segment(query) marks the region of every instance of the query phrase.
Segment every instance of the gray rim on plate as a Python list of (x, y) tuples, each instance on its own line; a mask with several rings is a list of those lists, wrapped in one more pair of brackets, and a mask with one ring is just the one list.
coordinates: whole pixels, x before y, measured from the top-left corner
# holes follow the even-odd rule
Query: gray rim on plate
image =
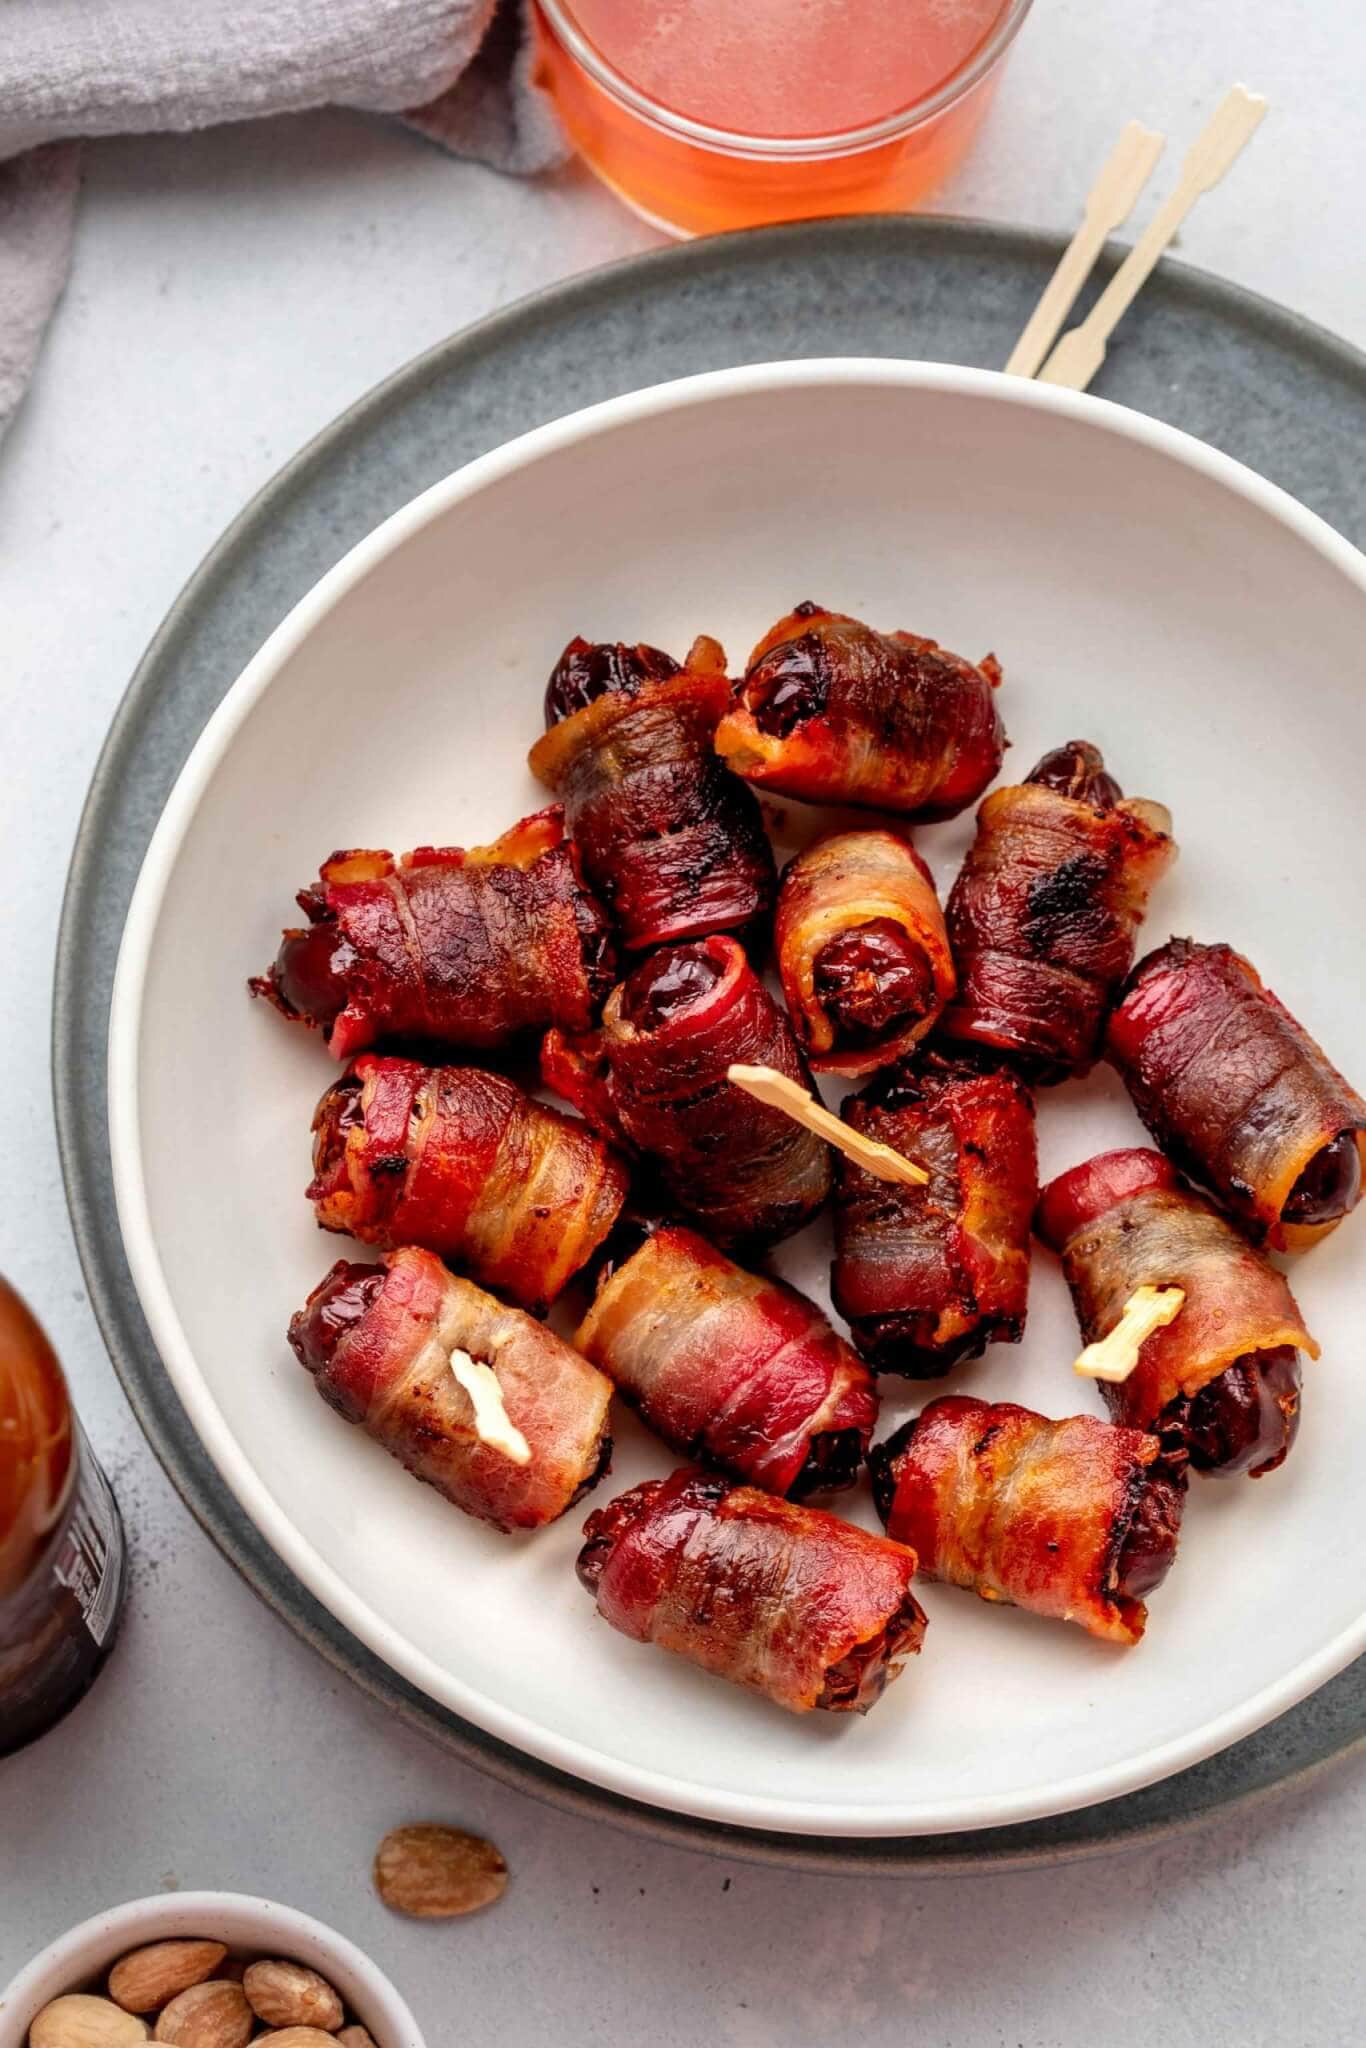
[[(169, 791), (207, 717), (269, 632), (327, 568), (390, 512), (467, 460), (544, 421), (633, 388), (736, 363), (827, 355), (909, 356), (996, 367), (1004, 360), (1061, 251), (1054, 237), (948, 219), (880, 216), (797, 224), (672, 247), (599, 270), (521, 302), (428, 351), (369, 393), (306, 446), (244, 509), (182, 591), (129, 685), (98, 761), (73, 853), (59, 931), (54, 995), (53, 1080), (60, 1153), (74, 1231), (94, 1310), (124, 1390), (155, 1452), (200, 1524), (257, 1593), (323, 1656), (391, 1710), (479, 1769), (568, 1810), (679, 1844), (776, 1864), (858, 1873), (977, 1869), (1057, 1860), (1158, 1837), (1307, 1777), (1366, 1741), (1366, 1659), (1233, 1748), (1143, 1791), (1045, 1820), (971, 1833), (870, 1841), (757, 1833), (656, 1810), (583, 1783), (516, 1752), (425, 1698), (363, 1648), (285, 1569), (229, 1494), (190, 1427), (151, 1343), (124, 1259), (111, 1186), (105, 1073), (109, 996), (124, 918), (146, 846)], [(1164, 262), (1129, 317), (1096, 389), (1226, 449), (1292, 492), (1358, 544), (1366, 539), (1366, 483), (1355, 456), (1366, 435), (1366, 357), (1299, 317), (1185, 266)]]

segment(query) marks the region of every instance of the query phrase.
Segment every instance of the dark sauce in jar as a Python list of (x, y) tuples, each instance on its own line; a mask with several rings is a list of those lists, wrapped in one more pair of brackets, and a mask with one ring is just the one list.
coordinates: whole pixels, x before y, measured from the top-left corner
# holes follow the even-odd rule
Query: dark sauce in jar
[(125, 1541), (115, 1500), (71, 1409), (63, 1374), (43, 1331), (16, 1293), (0, 1280), (0, 1756), (9, 1754), (46, 1732), (83, 1697), (104, 1665), (116, 1637), (126, 1579)]

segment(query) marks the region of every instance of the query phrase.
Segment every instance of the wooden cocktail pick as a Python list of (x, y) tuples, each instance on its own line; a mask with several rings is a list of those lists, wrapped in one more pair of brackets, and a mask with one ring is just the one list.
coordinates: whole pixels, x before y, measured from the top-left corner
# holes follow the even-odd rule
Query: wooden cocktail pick
[(1038, 374), (1038, 381), (1076, 390), (1085, 390), (1105, 358), (1109, 337), (1198, 199), (1220, 181), (1251, 137), (1267, 111), (1268, 101), (1238, 85), (1232, 88), (1185, 157), (1179, 183), (1127, 256), (1085, 319), (1060, 340)]
[(515, 1465), (524, 1466), (530, 1462), (531, 1453), (525, 1437), (508, 1416), (499, 1382), (491, 1367), (459, 1348), (451, 1348), (448, 1354), (452, 1374), (468, 1396), (473, 1408), (476, 1434), (485, 1445), (499, 1452)]
[(1162, 1288), (1146, 1284), (1136, 1289), (1126, 1302), (1118, 1320), (1106, 1337), (1084, 1348), (1074, 1363), (1074, 1371), (1080, 1375), (1112, 1383), (1120, 1383), (1127, 1379), (1136, 1367), (1142, 1345), (1156, 1330), (1172, 1323), (1184, 1305), (1185, 1291), (1177, 1286)]
[(880, 1179), (912, 1186), (926, 1185), (930, 1176), (925, 1170), (888, 1145), (860, 1134), (814, 1099), (800, 1084), (769, 1066), (734, 1064), (727, 1069), (728, 1080), (767, 1106), (779, 1110), (841, 1150), (854, 1163)]
[(1148, 180), (1164, 147), (1166, 137), (1134, 120), (1127, 124), (1088, 196), (1083, 220), (1063, 255), (1005, 366), (1006, 373), (1031, 379), (1035, 375), (1058, 334), (1108, 235), (1124, 223)]

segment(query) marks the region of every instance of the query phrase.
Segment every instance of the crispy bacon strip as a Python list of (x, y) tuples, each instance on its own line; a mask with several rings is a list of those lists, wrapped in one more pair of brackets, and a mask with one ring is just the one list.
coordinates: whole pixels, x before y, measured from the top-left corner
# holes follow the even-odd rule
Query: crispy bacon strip
[(310, 928), (286, 930), (274, 966), (248, 986), (290, 1018), (321, 1029), (334, 1057), (343, 1060), (379, 1041), (416, 1041), (488, 1049), (549, 1025), (585, 1029), (611, 979), (612, 957), (605, 914), (582, 883), (558, 806), (524, 819), (490, 846), (472, 849), (420, 848), (396, 862), (387, 851), (337, 852), (323, 865), (319, 882), (298, 894)]
[(400, 1059), (364, 1054), (324, 1095), (315, 1114), (314, 1180), (307, 1191), (321, 1226), (385, 1249), (407, 1244), (422, 1246), (533, 1312), (542, 1313), (608, 1235), (625, 1199), (630, 1179), (624, 1163), (585, 1125), (533, 1100), (503, 1076), (468, 1067), (433, 1068)]
[(885, 829), (828, 834), (792, 861), (783, 874), (775, 923), (775, 952), (788, 1009), (813, 1069), (858, 1076), (886, 1065), (928, 1033), (956, 985), (944, 919), (928, 869), (906, 836)]
[(959, 1361), (980, 1356), (989, 1341), (1018, 1342), (1024, 1328), (1028, 1295), (1030, 1226), (1038, 1186), (1034, 1115), (1029, 1092), (1013, 1073), (931, 1053), (888, 1072), (863, 1095), (848, 1098), (842, 1107), (846, 1122), (925, 1165), (931, 1177), (926, 1187), (909, 1187), (880, 1181), (842, 1157), (837, 1163), (832, 1299), (849, 1323), (856, 1346), (877, 1370), (917, 1377), (941, 1376)]
[(715, 747), (730, 768), (753, 784), (800, 800), (870, 806), (931, 819), (950, 818), (976, 799), (999, 771), (1006, 740), (993, 694), (1001, 679), (1000, 664), (990, 654), (977, 666), (924, 638), (901, 631), (886, 635), (845, 615), (805, 602), (778, 622), (755, 648), (734, 707), (717, 727)]
[[(1163, 806), (1140, 799), (1123, 802), (1096, 749), (1081, 741), (1042, 761), (1028, 782), (995, 790), (979, 809), (976, 837), (948, 899), (948, 934), (958, 972), (958, 991), (943, 1017), (943, 1031), (952, 1038), (996, 1049), (1013, 1058), (1030, 1079), (1049, 1083), (1086, 1070), (1100, 1055), (1107, 1007), (1133, 961), (1135, 936), (1152, 887), (1175, 858), (1170, 815)], [(1063, 784), (1036, 780), (1059, 755), (1082, 757), (1088, 772)]]
[(878, 1399), (871, 1376), (815, 1305), (780, 1281), (747, 1273), (689, 1229), (664, 1225), (605, 1277), (574, 1341), (577, 1348), (607, 1375), (655, 1431), (675, 1449), (777, 1494), (796, 1499), (818, 1489), (854, 1483), (877, 1421)]
[(1278, 1250), (1302, 1251), (1335, 1228), (1361, 1198), (1366, 1157), (1366, 1104), (1264, 983), (1253, 966), (1229, 946), (1173, 939), (1140, 961), (1110, 1022), (1106, 1049), (1146, 1125), (1166, 1151), (1228, 1211), (1254, 1240)]
[(1156, 1432), (1186, 1452), (1198, 1470), (1259, 1475), (1281, 1464), (1297, 1434), (1300, 1397), (1299, 1351), (1320, 1354), (1283, 1276), (1208, 1204), (1183, 1186), (1169, 1163), (1154, 1151), (1134, 1149), (1103, 1154), (1060, 1176), (1043, 1189), (1035, 1222), (1040, 1238), (1062, 1257), (1084, 1343), (1108, 1336), (1133, 1292), (1143, 1284), (1183, 1288), (1186, 1300), (1174, 1321), (1145, 1339), (1134, 1371), (1122, 1382), (1101, 1384), (1108, 1408), (1117, 1421)]
[(754, 973), (738, 942), (718, 935), (650, 955), (608, 998), (600, 1030), (576, 1038), (552, 1030), (542, 1047), (542, 1077), (607, 1135), (652, 1158), (671, 1200), (726, 1249), (770, 1244), (803, 1226), (823, 1204), (832, 1185), (829, 1146), (782, 1113), (756, 1101), (725, 1078), (731, 1063), (768, 1064), (807, 1086), (810, 1080), (788, 1023)]
[(923, 1639), (926, 1618), (910, 1590), (917, 1560), (911, 1550), (823, 1513), (717, 1477), (685, 1470), (664, 1481), (646, 1481), (589, 1517), (577, 1572), (605, 1620), (636, 1641), (657, 1643), (715, 1674), (757, 1691), (789, 1711), (868, 1711)]
[(1161, 1459), (1158, 1438), (1083, 1415), (1053, 1421), (1016, 1404), (951, 1395), (939, 1398), (871, 1455), (875, 1497), (889, 1534), (914, 1548), (926, 1575), (1050, 1618), (1075, 1622), (1103, 1640), (1130, 1646), (1142, 1636), (1148, 1615), (1143, 1597), (1161, 1582), (1174, 1559), (1185, 1493), (1184, 1470)]
[(612, 913), (621, 944), (632, 951), (722, 930), (742, 931), (771, 910), (776, 885), (774, 862), (757, 801), (719, 762), (713, 750), (714, 729), (731, 701), (724, 652), (714, 640), (696, 640), (683, 668), (657, 649), (569, 642), (547, 686), (547, 731), (529, 753), (531, 770), (562, 802), (589, 881)]
[[(430, 1251), (407, 1248), (388, 1253), (379, 1267), (337, 1262), (290, 1323), (289, 1342), (323, 1397), (345, 1420), (358, 1424), (406, 1468), (462, 1510), (503, 1530), (538, 1528), (560, 1516), (596, 1483), (610, 1462), (610, 1381), (543, 1325), (451, 1274)], [(449, 1367), (453, 1348), (492, 1368), (507, 1416), (531, 1449), (530, 1462), (522, 1466), (480, 1440), (475, 1428), (473, 1405)]]

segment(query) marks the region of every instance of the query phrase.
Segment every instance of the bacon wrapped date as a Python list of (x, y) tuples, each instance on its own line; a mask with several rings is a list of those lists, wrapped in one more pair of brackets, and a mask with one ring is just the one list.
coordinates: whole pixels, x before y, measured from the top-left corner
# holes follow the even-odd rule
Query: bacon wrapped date
[(319, 1029), (339, 1061), (378, 1042), (413, 1041), (492, 1049), (521, 1034), (555, 1025), (586, 1029), (611, 981), (613, 964), (606, 914), (583, 884), (558, 806), (524, 819), (493, 844), (476, 849), (420, 848), (396, 862), (387, 851), (336, 852), (297, 899), (309, 921), (307, 929), (286, 929), (274, 965), (248, 985), (289, 1018)]
[(989, 654), (976, 666), (925, 638), (904, 632), (885, 633), (807, 601), (780, 620), (756, 646), (733, 708), (716, 728), (716, 749), (732, 770), (754, 785), (804, 801), (863, 805), (934, 820), (952, 817), (975, 800), (999, 771), (1006, 741), (993, 693), (1001, 680), (1000, 664)]
[(542, 1313), (609, 1234), (625, 1199), (630, 1179), (624, 1163), (584, 1124), (530, 1098), (509, 1079), (471, 1067), (428, 1067), (408, 1060), (367, 1054), (323, 1095), (315, 1115), (314, 1179), (307, 1192), (321, 1225), (380, 1248), (420, 1245), (531, 1311)]
[(917, 1377), (939, 1377), (960, 1361), (980, 1356), (990, 1341), (1018, 1342), (1024, 1329), (1029, 1281), (1030, 1226), (1038, 1186), (1033, 1104), (1027, 1089), (1014, 1073), (931, 1052), (884, 1074), (864, 1095), (847, 1098), (841, 1112), (853, 1128), (914, 1159), (931, 1174), (927, 1186), (910, 1187), (877, 1179), (842, 1156), (837, 1161), (832, 1299), (850, 1325), (856, 1347), (877, 1371)]
[(789, 1011), (812, 1068), (858, 1076), (890, 1063), (929, 1031), (956, 985), (943, 915), (928, 868), (905, 836), (886, 829), (830, 833), (794, 859), (783, 873), (774, 932), (777, 963)]
[(927, 1620), (910, 1589), (917, 1562), (913, 1551), (824, 1513), (718, 1477), (686, 1470), (637, 1486), (588, 1517), (577, 1573), (606, 1621), (629, 1637), (674, 1651), (702, 1668), (760, 1693), (789, 1711), (868, 1711), (922, 1641)]
[(776, 885), (774, 861), (756, 798), (722, 766), (713, 749), (714, 730), (731, 701), (723, 651), (713, 639), (697, 639), (683, 668), (658, 649), (571, 641), (553, 672), (546, 693), (546, 733), (530, 751), (531, 771), (562, 801), (587, 877), (612, 914), (621, 945), (634, 951), (723, 930), (743, 931), (771, 911)]
[(1229, 1476), (1246, 1471), (1258, 1477), (1283, 1463), (1297, 1433), (1300, 1405), (1300, 1351), (1319, 1356), (1286, 1280), (1234, 1227), (1182, 1183), (1168, 1161), (1151, 1149), (1129, 1149), (1100, 1155), (1053, 1180), (1042, 1192), (1035, 1224), (1043, 1241), (1060, 1254), (1085, 1343), (1096, 1342), (1113, 1330), (1129, 1298), (1140, 1286), (1181, 1287), (1186, 1298), (1173, 1322), (1148, 1336), (1127, 1379), (1100, 1384), (1114, 1419), (1155, 1433), (1199, 1470)]
[(831, 1191), (829, 1146), (782, 1113), (753, 1100), (725, 1078), (731, 1063), (767, 1064), (809, 1086), (809, 1078), (789, 1023), (752, 970), (739, 943), (725, 935), (667, 947), (648, 957), (611, 993), (598, 1031), (574, 1037), (552, 1030), (542, 1050), (542, 1077), (607, 1135), (651, 1157), (670, 1199), (725, 1248), (771, 1244), (807, 1223)]
[(941, 1022), (946, 1036), (1004, 1052), (1032, 1080), (1048, 1084), (1084, 1072), (1100, 1056), (1107, 1006), (1132, 964), (1135, 936), (1153, 886), (1175, 857), (1170, 815), (1163, 806), (1140, 799), (1125, 801), (1095, 746), (1075, 740), (1044, 757), (1024, 784), (996, 789), (979, 809), (976, 837), (948, 899), (948, 935), (958, 973), (958, 989)]
[(602, 1369), (652, 1428), (678, 1451), (789, 1499), (855, 1482), (875, 1426), (879, 1402), (871, 1376), (815, 1305), (780, 1281), (747, 1273), (689, 1229), (663, 1225), (606, 1275), (574, 1340), (577, 1350)]
[(1252, 964), (1228, 946), (1174, 938), (1139, 962), (1110, 1021), (1106, 1050), (1149, 1130), (1180, 1167), (1212, 1195), (1254, 1241), (1278, 1250), (1301, 1252), (1335, 1228), (1361, 1199), (1366, 1152), (1366, 1103), (1336, 1070), (1313, 1039), (1264, 984)]
[(1163, 1457), (1157, 1436), (1082, 1415), (1054, 1421), (1018, 1405), (947, 1395), (937, 1399), (870, 1455), (876, 1505), (890, 1535), (914, 1548), (925, 1575), (1050, 1618), (1075, 1622), (1103, 1640), (1130, 1646), (1142, 1637), (1147, 1617), (1145, 1597), (1161, 1583), (1174, 1559), (1185, 1495), (1184, 1464)]
[[(465, 1512), (502, 1530), (538, 1528), (562, 1515), (594, 1485), (610, 1463), (610, 1381), (542, 1324), (448, 1272), (431, 1252), (407, 1247), (388, 1254), (379, 1266), (337, 1262), (289, 1324), (289, 1342), (323, 1397), (346, 1421), (359, 1425), (406, 1468)], [(450, 1369), (454, 1349), (493, 1370), (508, 1420), (525, 1440), (531, 1459), (523, 1465), (482, 1439), (475, 1426), (473, 1403)]]

